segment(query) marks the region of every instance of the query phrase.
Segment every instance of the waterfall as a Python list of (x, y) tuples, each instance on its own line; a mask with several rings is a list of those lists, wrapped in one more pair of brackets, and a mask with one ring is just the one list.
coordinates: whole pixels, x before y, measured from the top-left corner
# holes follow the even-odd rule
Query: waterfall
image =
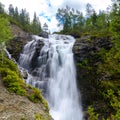
[[(19, 62), (20, 66), (21, 66), (28, 70), (30, 78), (29, 76), (27, 80), (26, 80), (28, 84), (31, 84), (36, 87), (40, 88), (43, 92), (43, 93), (49, 104), (50, 108), (50, 113), (54, 119), (55, 120), (82, 120), (83, 117), (82, 112), (81, 105), (77, 89), (76, 80), (76, 73), (73, 56), (72, 48), (74, 44), (75, 40), (73, 37), (64, 35), (58, 35), (54, 34), (56, 35), (50, 35), (48, 39), (43, 38), (35, 36), (34, 35), (34, 40), (28, 43), (24, 48), (23, 52), (20, 57)], [(44, 46), (40, 48), (40, 43), (43, 42)]]

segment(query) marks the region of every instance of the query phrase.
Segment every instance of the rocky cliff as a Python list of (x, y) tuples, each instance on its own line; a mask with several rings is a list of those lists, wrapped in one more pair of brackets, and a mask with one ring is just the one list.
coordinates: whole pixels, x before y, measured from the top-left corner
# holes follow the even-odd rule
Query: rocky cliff
[(103, 76), (99, 75), (97, 71), (98, 71), (98, 67), (102, 60), (101, 54), (100, 54), (103, 49), (107, 51), (111, 50), (112, 44), (109, 36), (104, 37), (98, 36), (85, 35), (80, 38), (77, 39), (73, 49), (74, 53), (75, 63), (76, 61), (77, 75), (78, 89), (80, 90), (82, 98), (83, 109), (86, 110), (89, 105), (94, 105), (96, 109), (96, 110), (101, 111), (101, 105), (104, 106), (105, 106), (104, 102), (103, 102), (101, 97), (98, 92), (99, 92), (99, 88), (98, 87), (100, 79), (102, 79)]
[(22, 29), (17, 26), (13, 24), (12, 26), (11, 24), (11, 28), (13, 36), (13, 37), (7, 44), (7, 49), (12, 56), (12, 57), (16, 59), (16, 61), (18, 61), (20, 53), (22, 52), (24, 46), (28, 41), (32, 40), (32, 38), (31, 34), (24, 31)]

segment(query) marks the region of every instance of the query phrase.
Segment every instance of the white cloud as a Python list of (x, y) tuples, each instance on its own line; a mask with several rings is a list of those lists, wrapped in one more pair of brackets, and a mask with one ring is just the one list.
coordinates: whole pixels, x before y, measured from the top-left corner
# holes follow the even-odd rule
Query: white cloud
[(55, 6), (59, 6), (64, 3), (62, 2), (65, 0), (50, 0), (51, 5), (55, 7)]
[[(81, 0), (28, 0), (30, 1), (26, 0), (22, 1), (23, 0), (0, 0), (0, 2), (4, 4), (6, 9), (8, 9), (10, 3), (11, 4), (15, 7), (17, 6), (20, 9), (25, 8), (30, 14), (30, 16), (32, 19), (35, 11), (37, 15), (38, 16), (39, 16), (39, 17), (42, 24), (42, 25), (46, 22), (48, 24), (49, 28), (52, 32), (61, 29), (56, 27), (57, 25), (57, 20), (55, 19), (55, 15), (57, 11), (58, 8), (61, 8), (66, 6), (67, 5), (73, 8), (78, 9), (84, 12), (85, 12), (85, 7), (87, 3), (90, 3), (93, 7), (95, 10), (99, 11), (99, 9), (105, 10), (107, 7), (107, 6), (111, 4), (111, 0), (83, 0), (85, 1)], [(40, 16), (39, 15), (41, 14), (42, 12), (43, 16)], [(52, 20), (51, 21), (47, 20), (48, 18)]]

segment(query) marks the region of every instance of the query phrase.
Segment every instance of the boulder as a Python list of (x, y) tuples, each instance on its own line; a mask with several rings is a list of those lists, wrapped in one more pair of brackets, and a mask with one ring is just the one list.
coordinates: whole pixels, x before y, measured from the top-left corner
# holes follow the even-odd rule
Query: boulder
[(22, 73), (23, 78), (26, 79), (28, 78), (28, 74), (27, 71), (24, 70)]
[(39, 33), (41, 34), (37, 35), (44, 38), (48, 38), (49, 37), (47, 32), (43, 31)]

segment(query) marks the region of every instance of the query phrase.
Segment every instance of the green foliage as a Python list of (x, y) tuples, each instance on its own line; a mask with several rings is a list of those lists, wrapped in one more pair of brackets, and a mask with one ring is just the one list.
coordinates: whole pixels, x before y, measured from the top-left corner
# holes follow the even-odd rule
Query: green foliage
[(34, 17), (32, 22), (31, 25), (31, 29), (32, 27), (31, 32), (35, 34), (39, 34), (41, 30), (41, 24), (38, 17), (37, 18), (36, 13), (34, 13)]
[(11, 32), (9, 20), (2, 15), (0, 13), (0, 45), (1, 47), (1, 43), (5, 41), (10, 39), (12, 37), (12, 33)]
[(88, 109), (89, 116), (88, 120), (98, 120), (98, 116), (100, 116), (98, 114), (94, 112), (94, 108), (93, 108), (89, 106)]
[[(119, 120), (120, 118), (120, 90), (116, 91), (118, 92), (116, 93), (111, 89), (110, 89), (106, 91), (108, 92), (105, 94), (105, 95), (108, 100), (108, 101), (110, 105), (113, 109), (114, 111), (111, 115), (111, 119), (110, 120)], [(109, 117), (108, 119), (109, 120)]]
[(40, 113), (37, 113), (35, 117), (35, 120), (46, 120), (50, 119), (50, 115), (48, 114), (45, 116)]
[[(67, 6), (66, 7), (66, 8), (59, 9), (61, 8), (59, 8), (56, 14), (56, 19), (58, 20), (59, 24), (58, 23), (59, 27), (61, 25), (63, 26), (63, 30), (61, 32), (65, 34), (69, 34), (75, 36), (76, 38), (75, 32), (70, 32), (73, 31), (77, 31), (77, 33), (82, 34), (80, 33), (88, 32), (94, 34), (92, 33), (96, 33), (100, 32), (98, 33), (107, 32), (104, 34), (108, 33), (106, 34), (110, 33), (109, 28), (109, 24), (111, 20), (109, 16), (111, 15), (109, 13), (104, 11), (100, 11), (98, 15), (96, 12), (91, 5), (92, 4), (87, 4), (86, 7), (86, 13), (87, 17), (84, 17), (82, 12), (79, 11), (74, 9)], [(77, 36), (78, 38), (78, 35)]]
[(22, 28), (24, 30), (31, 33), (35, 34), (39, 34), (41, 30), (41, 25), (39, 19), (36, 15), (36, 13), (34, 13), (34, 17), (31, 23), (30, 20), (29, 13), (25, 10), (27, 9), (21, 9), (19, 13), (19, 11), (17, 7), (14, 8), (12, 4), (10, 4), (9, 7), (9, 14), (11, 18), (10, 17), (10, 22), (15, 24)]
[(111, 26), (111, 31), (115, 34), (113, 35), (119, 36), (120, 34), (120, 1), (118, 0), (117, 0), (113, 1), (113, 2), (111, 14), (111, 16), (112, 22), (111, 20), (111, 25), (110, 28)]
[(119, 8), (120, 1), (118, 0), (117, 0), (113, 2), (112, 10), (110, 15), (111, 15), (110, 29), (111, 31), (112, 36), (112, 40), (113, 46), (109, 52), (108, 53), (107, 51), (103, 53), (105, 54), (101, 56), (104, 58), (102, 63), (99, 66), (99, 72), (100, 72), (107, 75), (108, 76), (115, 80), (116, 79), (120, 79), (120, 61), (119, 63), (120, 59), (120, 6)]
[(27, 95), (29, 99), (33, 102), (38, 103), (40, 102), (43, 103), (47, 111), (49, 111), (48, 104), (44, 99), (42, 95), (42, 94), (39, 89), (35, 88), (32, 88), (32, 91), (28, 91), (28, 94)]
[(84, 21), (83, 14), (79, 11), (69, 7), (70, 6), (66, 6), (66, 8), (62, 8), (62, 9), (59, 8), (56, 14), (56, 18), (59, 22), (58, 26), (62, 25), (63, 27), (63, 31), (61, 32), (66, 33), (67, 33), (71, 31), (71, 30), (75, 30), (77, 28), (81, 28), (81, 30), (84, 23)]
[(35, 120), (45, 120), (43, 116), (40, 114), (36, 114), (36, 116)]
[(22, 117), (21, 120), (28, 120), (24, 117)]
[(41, 114), (39, 112), (37, 115), (36, 113), (35, 120), (47, 120), (47, 118)]
[(40, 102), (41, 101), (42, 103), (43, 97), (41, 95), (40, 90), (39, 90), (36, 88), (34, 88), (32, 92), (34, 93), (31, 93), (28, 97), (30, 100), (36, 103)]
[(8, 91), (13, 92), (20, 95), (24, 95), (26, 94), (26, 90), (23, 88), (24, 84), (23, 80), (20, 78), (20, 74), (18, 70), (16, 65), (10, 60), (4, 57), (3, 58), (3, 62), (4, 60), (3, 64), (1, 60), (0, 61), (0, 74), (1, 74), (4, 85), (7, 87)]
[(15, 93), (19, 95), (23, 95), (28, 97), (32, 102), (38, 103), (42, 103), (44, 106), (46, 111), (49, 111), (48, 105), (47, 103), (42, 96), (42, 94), (39, 89), (31, 87), (31, 86), (25, 84), (21, 76), (16, 64), (12, 61), (4, 56), (3, 57), (3, 62), (4, 60), (3, 64), (1, 60), (2, 59), (0, 54), (0, 74), (2, 78), (2, 80), (5, 86), (9, 92)]

